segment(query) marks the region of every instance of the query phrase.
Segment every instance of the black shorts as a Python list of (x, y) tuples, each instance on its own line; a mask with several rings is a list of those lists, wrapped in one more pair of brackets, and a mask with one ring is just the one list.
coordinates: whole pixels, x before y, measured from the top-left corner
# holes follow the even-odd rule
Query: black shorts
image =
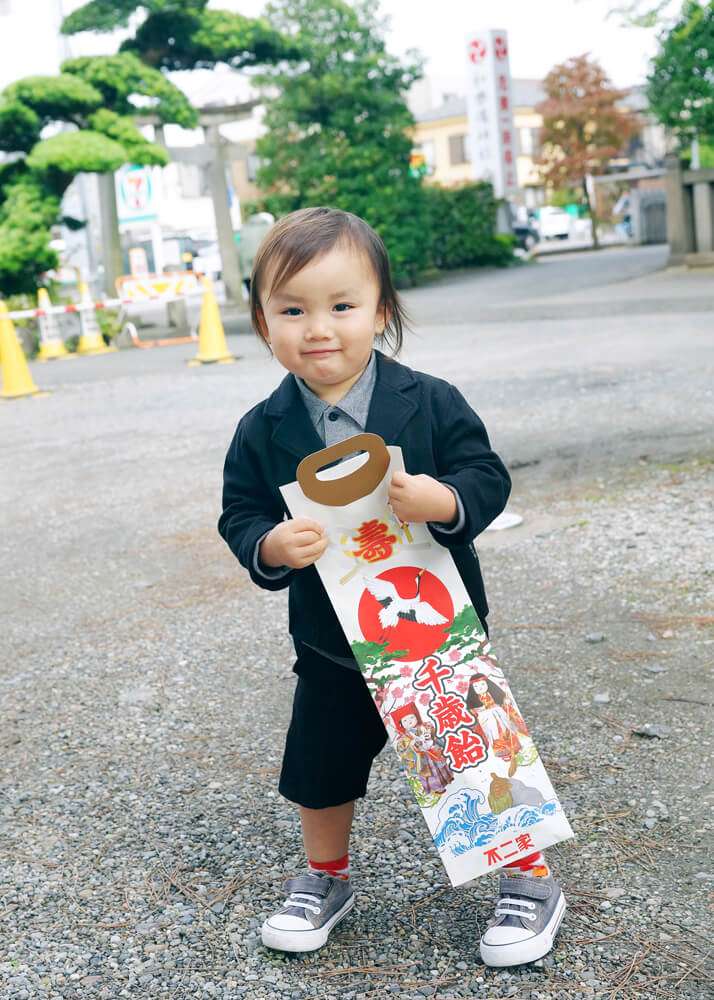
[(361, 674), (308, 651), (301, 653), (294, 669), (298, 676), (278, 790), (286, 799), (308, 808), (317, 809), (340, 805), (365, 795), (372, 762), (387, 742), (386, 730)]

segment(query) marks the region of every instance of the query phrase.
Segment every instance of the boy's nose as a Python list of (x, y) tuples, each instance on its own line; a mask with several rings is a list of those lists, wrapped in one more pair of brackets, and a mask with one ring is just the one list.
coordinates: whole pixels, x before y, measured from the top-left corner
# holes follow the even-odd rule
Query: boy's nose
[(329, 339), (331, 336), (329, 325), (325, 320), (315, 318), (310, 324), (306, 335), (308, 340), (316, 340)]

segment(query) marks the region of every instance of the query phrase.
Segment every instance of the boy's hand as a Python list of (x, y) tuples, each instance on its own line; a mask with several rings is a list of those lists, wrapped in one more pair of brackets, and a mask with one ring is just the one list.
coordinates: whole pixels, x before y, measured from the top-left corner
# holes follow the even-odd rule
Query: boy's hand
[(425, 474), (421, 474), (413, 476), (401, 471), (394, 471), (391, 481), (389, 492), (389, 502), (394, 513), (402, 522), (413, 523), (435, 522), (449, 524), (455, 520), (458, 510), (456, 499), (452, 491), (437, 480)]
[(282, 522), (274, 527), (262, 541), (259, 550), (259, 558), (265, 566), (273, 568), (287, 566), (293, 569), (301, 569), (311, 565), (319, 559), (328, 546), (328, 538), (323, 526), (318, 522), (306, 517), (300, 517)]

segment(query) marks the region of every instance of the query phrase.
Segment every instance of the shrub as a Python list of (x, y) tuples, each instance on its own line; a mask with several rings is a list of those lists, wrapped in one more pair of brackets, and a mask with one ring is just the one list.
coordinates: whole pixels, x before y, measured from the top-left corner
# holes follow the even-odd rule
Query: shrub
[(429, 246), (429, 254), (432, 264), (439, 269), (450, 269), (480, 265), (506, 266), (513, 259), (511, 238), (495, 234), (498, 203), (488, 182), (474, 182), (455, 188), (445, 188), (433, 186), (425, 188), (427, 227), (426, 234)]

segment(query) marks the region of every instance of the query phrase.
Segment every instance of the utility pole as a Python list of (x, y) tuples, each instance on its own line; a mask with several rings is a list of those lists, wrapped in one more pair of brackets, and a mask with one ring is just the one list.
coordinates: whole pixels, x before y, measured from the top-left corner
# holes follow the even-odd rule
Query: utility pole
[(225, 172), (225, 163), (223, 155), (223, 142), (218, 124), (204, 125), (204, 135), (211, 154), (208, 163), (208, 178), (213, 204), (222, 268), (222, 275), (226, 293), (226, 298), (236, 304), (242, 303), (242, 279), (236, 243), (234, 237), (230, 214), (229, 195)]
[(120, 241), (118, 215), (116, 196), (115, 178), (113, 173), (98, 174), (98, 183), (100, 206), (104, 271), (103, 279), (105, 292), (111, 296), (116, 294), (116, 279), (123, 274), (123, 261)]

